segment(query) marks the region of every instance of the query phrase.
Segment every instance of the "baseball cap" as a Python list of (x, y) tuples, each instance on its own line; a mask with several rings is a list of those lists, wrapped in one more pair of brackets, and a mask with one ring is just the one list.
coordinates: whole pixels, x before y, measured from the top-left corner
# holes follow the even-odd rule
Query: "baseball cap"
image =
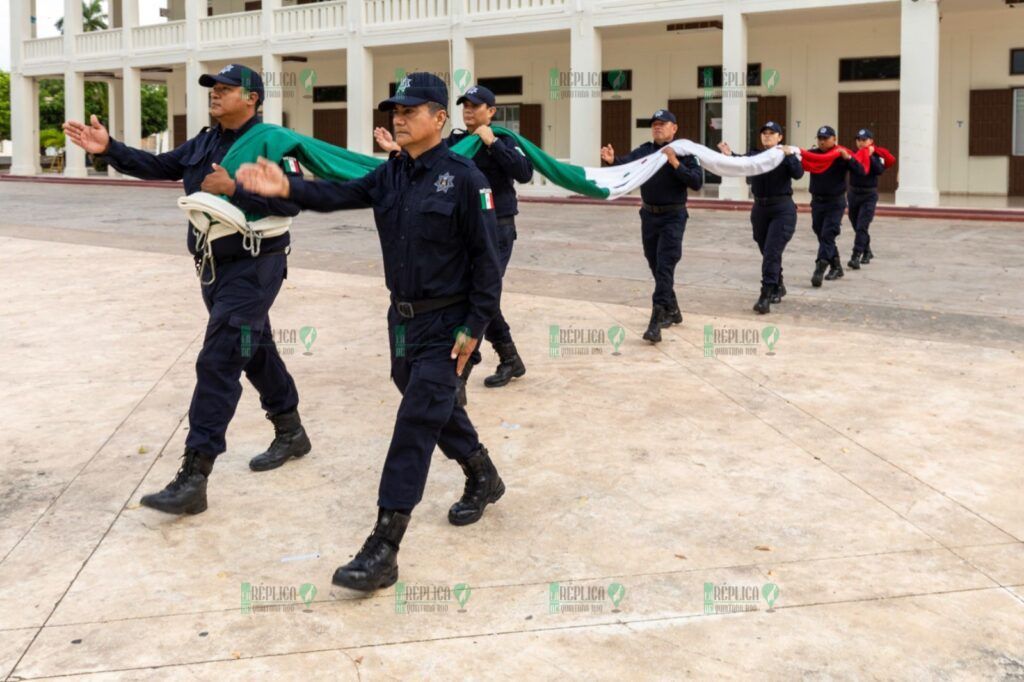
[(396, 105), (409, 106), (416, 106), (429, 102), (433, 102), (448, 107), (448, 91), (445, 82), (436, 75), (425, 72), (414, 72), (408, 74), (399, 81), (394, 95), (378, 104), (378, 111), (389, 111), (394, 109)]
[(870, 139), (874, 139), (874, 134), (870, 129), (864, 128), (859, 130), (856, 137), (861, 140)]
[(773, 121), (768, 121), (761, 127), (760, 132), (764, 132), (765, 130), (769, 130), (777, 133), (781, 135), (783, 132), (781, 125)]
[(677, 123), (677, 120), (675, 116), (672, 112), (665, 109), (657, 109), (651, 117), (651, 123), (658, 121)]
[(833, 127), (825, 125), (818, 129), (817, 134), (817, 138), (827, 138), (831, 137), (836, 136), (836, 132)]
[(256, 92), (258, 96), (258, 105), (262, 103), (265, 95), (263, 82), (259, 73), (241, 64), (229, 64), (223, 68), (216, 74), (204, 74), (199, 77), (199, 84), (204, 87), (211, 88), (218, 83), (234, 86), (240, 86), (251, 92)]
[(483, 86), (478, 85), (474, 85), (455, 101), (457, 105), (461, 105), (464, 101), (469, 101), (475, 104), (485, 104), (488, 106), (495, 106), (496, 100), (494, 93), (489, 89)]

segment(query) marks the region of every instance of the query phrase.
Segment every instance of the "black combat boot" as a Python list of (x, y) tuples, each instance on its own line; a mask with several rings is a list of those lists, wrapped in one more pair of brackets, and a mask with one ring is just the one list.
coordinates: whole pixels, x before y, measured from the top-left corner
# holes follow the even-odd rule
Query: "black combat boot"
[(870, 263), (874, 256), (869, 246), (867, 247), (861, 259), (861, 264), (866, 265)]
[(782, 298), (786, 295), (787, 291), (784, 282), (783, 277), (780, 273), (778, 285), (773, 290), (770, 300), (771, 304), (777, 304), (781, 302)]
[(775, 287), (772, 285), (766, 284), (762, 284), (759, 298), (753, 307), (754, 311), (760, 314), (766, 314), (770, 312), (770, 305)]
[(278, 415), (265, 415), (274, 424), (275, 436), (268, 450), (251, 459), (249, 465), (252, 471), (267, 471), (281, 466), (291, 458), (299, 458), (309, 453), (311, 449), (311, 444), (301, 422), (297, 409), (291, 412)]
[(844, 276), (844, 272), (842, 266), (840, 257), (837, 255), (832, 258), (830, 265), (829, 272), (825, 275), (825, 279), (830, 281), (835, 280)]
[(860, 269), (860, 267), (862, 256), (861, 252), (853, 251), (850, 259), (847, 264), (851, 269), (856, 270)]
[(354, 558), (346, 564), (336, 569), (332, 579), (333, 584), (355, 590), (368, 592), (388, 587), (394, 584), (398, 578), (397, 556), (400, 544), (410, 520), (410, 516), (393, 510), (379, 509), (377, 522), (372, 532)]
[(479, 449), (466, 458), (458, 462), (466, 476), (464, 492), (460, 500), (451, 507), (448, 514), (449, 523), (458, 526), (473, 524), (482, 517), (486, 505), (497, 502), (505, 492), (505, 486), (488, 455), (486, 448), (481, 445)]
[(215, 458), (186, 447), (182, 457), (183, 463), (173, 480), (161, 491), (143, 496), (140, 501), (142, 505), (171, 514), (199, 514), (207, 509), (207, 498), (206, 494), (208, 477), (212, 470)]
[(463, 372), (460, 376), (457, 377), (457, 388), (456, 399), (457, 405), (464, 407), (466, 406), (468, 402), (466, 389), (468, 380), (474, 366), (472, 359), (469, 359), (464, 367)]
[(499, 387), (507, 385), (514, 378), (518, 378), (524, 375), (526, 371), (525, 365), (518, 353), (513, 341), (494, 343), (494, 348), (499, 357), (499, 363), (494, 374), (484, 378), (485, 387)]
[(812, 276), (811, 282), (813, 287), (821, 287), (824, 273), (829, 266), (829, 261), (823, 260), (817, 260), (815, 270)]
[(652, 315), (647, 329), (643, 335), (643, 339), (647, 340), (653, 343), (657, 343), (662, 340), (661, 333), (661, 329), (669, 325), (664, 323), (668, 320), (666, 308), (660, 305), (655, 304), (652, 309)]
[(676, 303), (666, 309), (666, 316), (662, 326), (666, 328), (674, 324), (681, 324), (683, 320), (683, 317), (680, 309)]

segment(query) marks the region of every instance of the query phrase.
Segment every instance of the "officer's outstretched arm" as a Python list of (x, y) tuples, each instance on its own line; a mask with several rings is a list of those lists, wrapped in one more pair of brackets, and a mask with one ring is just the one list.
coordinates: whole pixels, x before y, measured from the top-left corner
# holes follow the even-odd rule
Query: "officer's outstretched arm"
[(192, 148), (193, 140), (188, 141), (172, 151), (157, 155), (141, 150), (132, 148), (112, 138), (96, 116), (92, 115), (88, 126), (76, 121), (68, 121), (63, 125), (68, 138), (86, 151), (102, 159), (123, 174), (149, 180), (181, 180), (184, 168), (183, 160)]
[(496, 217), (490, 188), (482, 174), (477, 171), (469, 176), (470, 182), (462, 183), (464, 189), (460, 207), (460, 223), (471, 265), (471, 288), (468, 294), (470, 306), (465, 325), (469, 329), (471, 338), (480, 339), (489, 321), (497, 314), (501, 289), (501, 273), (495, 238), (497, 231)]
[(261, 158), (256, 164), (243, 164), (236, 174), (236, 179), (247, 191), (267, 197), (281, 197), (289, 200), (301, 208), (323, 212), (346, 209), (371, 207), (370, 189), (375, 183), (376, 178), (383, 166), (364, 177), (353, 181), (341, 182), (324, 180), (308, 181), (299, 176), (287, 176), (279, 166)]

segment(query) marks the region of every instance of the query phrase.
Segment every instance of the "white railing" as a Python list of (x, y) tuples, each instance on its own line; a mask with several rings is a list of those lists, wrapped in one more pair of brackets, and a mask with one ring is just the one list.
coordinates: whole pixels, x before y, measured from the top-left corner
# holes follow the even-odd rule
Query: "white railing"
[(200, 43), (224, 43), (241, 41), (259, 38), (261, 31), (260, 23), (261, 11), (252, 11), (200, 18)]
[(63, 37), (50, 37), (46, 38), (31, 39), (24, 41), (24, 56), (26, 61), (56, 59), (60, 59), (63, 54)]
[(566, 0), (465, 0), (467, 12), (469, 15), (513, 11), (526, 11), (544, 9), (560, 8), (566, 6)]
[(92, 31), (75, 35), (75, 51), (77, 55), (112, 54), (116, 55), (122, 50), (122, 28)]
[(449, 15), (449, 5), (448, 0), (364, 0), (364, 24), (373, 25), (430, 20), (444, 18)]
[(185, 44), (185, 21), (170, 22), (139, 26), (132, 29), (132, 44), (134, 50), (163, 50), (182, 48)]
[(276, 36), (301, 35), (342, 30), (345, 25), (346, 1), (338, 1), (288, 7), (274, 10), (274, 31)]

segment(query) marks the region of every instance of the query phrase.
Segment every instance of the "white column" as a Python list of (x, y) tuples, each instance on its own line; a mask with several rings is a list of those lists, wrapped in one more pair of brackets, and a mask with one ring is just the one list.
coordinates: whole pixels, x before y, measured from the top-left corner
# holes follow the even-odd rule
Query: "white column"
[(23, 75), (21, 68), (22, 60), (23, 40), (33, 36), (31, 17), (34, 13), (34, 3), (29, 0), (10, 0), (11, 58), (10, 91), (11, 133), (13, 145), (11, 175), (33, 175), (39, 173), (39, 137), (38, 92), (34, 79)]
[(262, 107), (262, 115), (265, 122), (277, 125), (283, 125), (283, 101), (284, 92), (282, 71), (283, 67), (281, 55), (265, 52), (262, 56), (262, 67), (265, 90), (265, 98)]
[[(107, 88), (108, 110), (107, 130), (116, 139), (123, 140), (123, 104), (122, 81), (113, 79), (104, 81)], [(113, 166), (108, 166), (107, 172), (109, 177), (120, 177), (120, 175)]]
[[(64, 95), (65, 117), (68, 120), (85, 121), (84, 94), (84, 74), (69, 67), (64, 73)], [(65, 163), (64, 176), (69, 177), (87, 177), (85, 150), (68, 141), (65, 145)]]
[[(600, 90), (602, 63), (601, 37), (588, 12), (575, 14), (572, 21), (570, 45), (570, 68), (571, 82), (578, 79), (597, 90), (588, 97), (570, 97), (570, 159), (573, 164), (595, 167), (600, 165), (600, 147), (605, 141), (601, 139), (601, 97)], [(628, 150), (615, 150), (620, 154)]]
[(209, 94), (207, 89), (199, 85), (198, 78), (207, 71), (204, 62), (199, 60), (199, 25), (201, 14), (205, 15), (206, 3), (191, 1), (185, 3), (185, 14), (186, 18), (185, 29), (187, 55), (185, 67), (187, 138), (195, 137), (209, 122)]
[(374, 59), (372, 51), (362, 44), (363, 0), (349, 0), (346, 10), (348, 22), (349, 39), (346, 51), (347, 133), (347, 146), (350, 150), (365, 154), (373, 154), (373, 112), (377, 104), (374, 100), (373, 84), (374, 80)]
[(122, 87), (123, 115), (122, 119), (123, 135), (122, 142), (129, 146), (137, 148), (141, 145), (142, 131), (141, 92), (141, 73), (139, 68), (131, 67), (125, 67), (123, 71), (123, 78)]
[(451, 116), (451, 124), (453, 128), (465, 128), (461, 107), (456, 105), (456, 101), (477, 78), (475, 71), (475, 49), (473, 43), (457, 28), (453, 33), (451, 43), (451, 62), (450, 67), (451, 81), (449, 109)]
[(940, 22), (939, 5), (937, 0), (902, 0), (901, 27), (900, 127), (899, 170), (899, 184), (896, 194), (896, 204), (912, 206), (939, 206), (938, 173), (938, 154), (939, 138), (938, 119), (939, 95)]
[(131, 56), (134, 52), (133, 31), (139, 24), (139, 8), (138, 4), (139, 0), (120, 0), (121, 10), (121, 19), (123, 28), (122, 33), (122, 42), (124, 53)]
[[(748, 33), (746, 16), (741, 12), (738, 1), (734, 0), (723, 12), (723, 36), (722, 40), (723, 78), (722, 99), (723, 121), (723, 140), (727, 141), (736, 153), (741, 154), (747, 152), (748, 122), (746, 75), (748, 59), (747, 54)], [(748, 188), (744, 178), (723, 178), (719, 192), (719, 198), (733, 200), (746, 200), (748, 196)]]

